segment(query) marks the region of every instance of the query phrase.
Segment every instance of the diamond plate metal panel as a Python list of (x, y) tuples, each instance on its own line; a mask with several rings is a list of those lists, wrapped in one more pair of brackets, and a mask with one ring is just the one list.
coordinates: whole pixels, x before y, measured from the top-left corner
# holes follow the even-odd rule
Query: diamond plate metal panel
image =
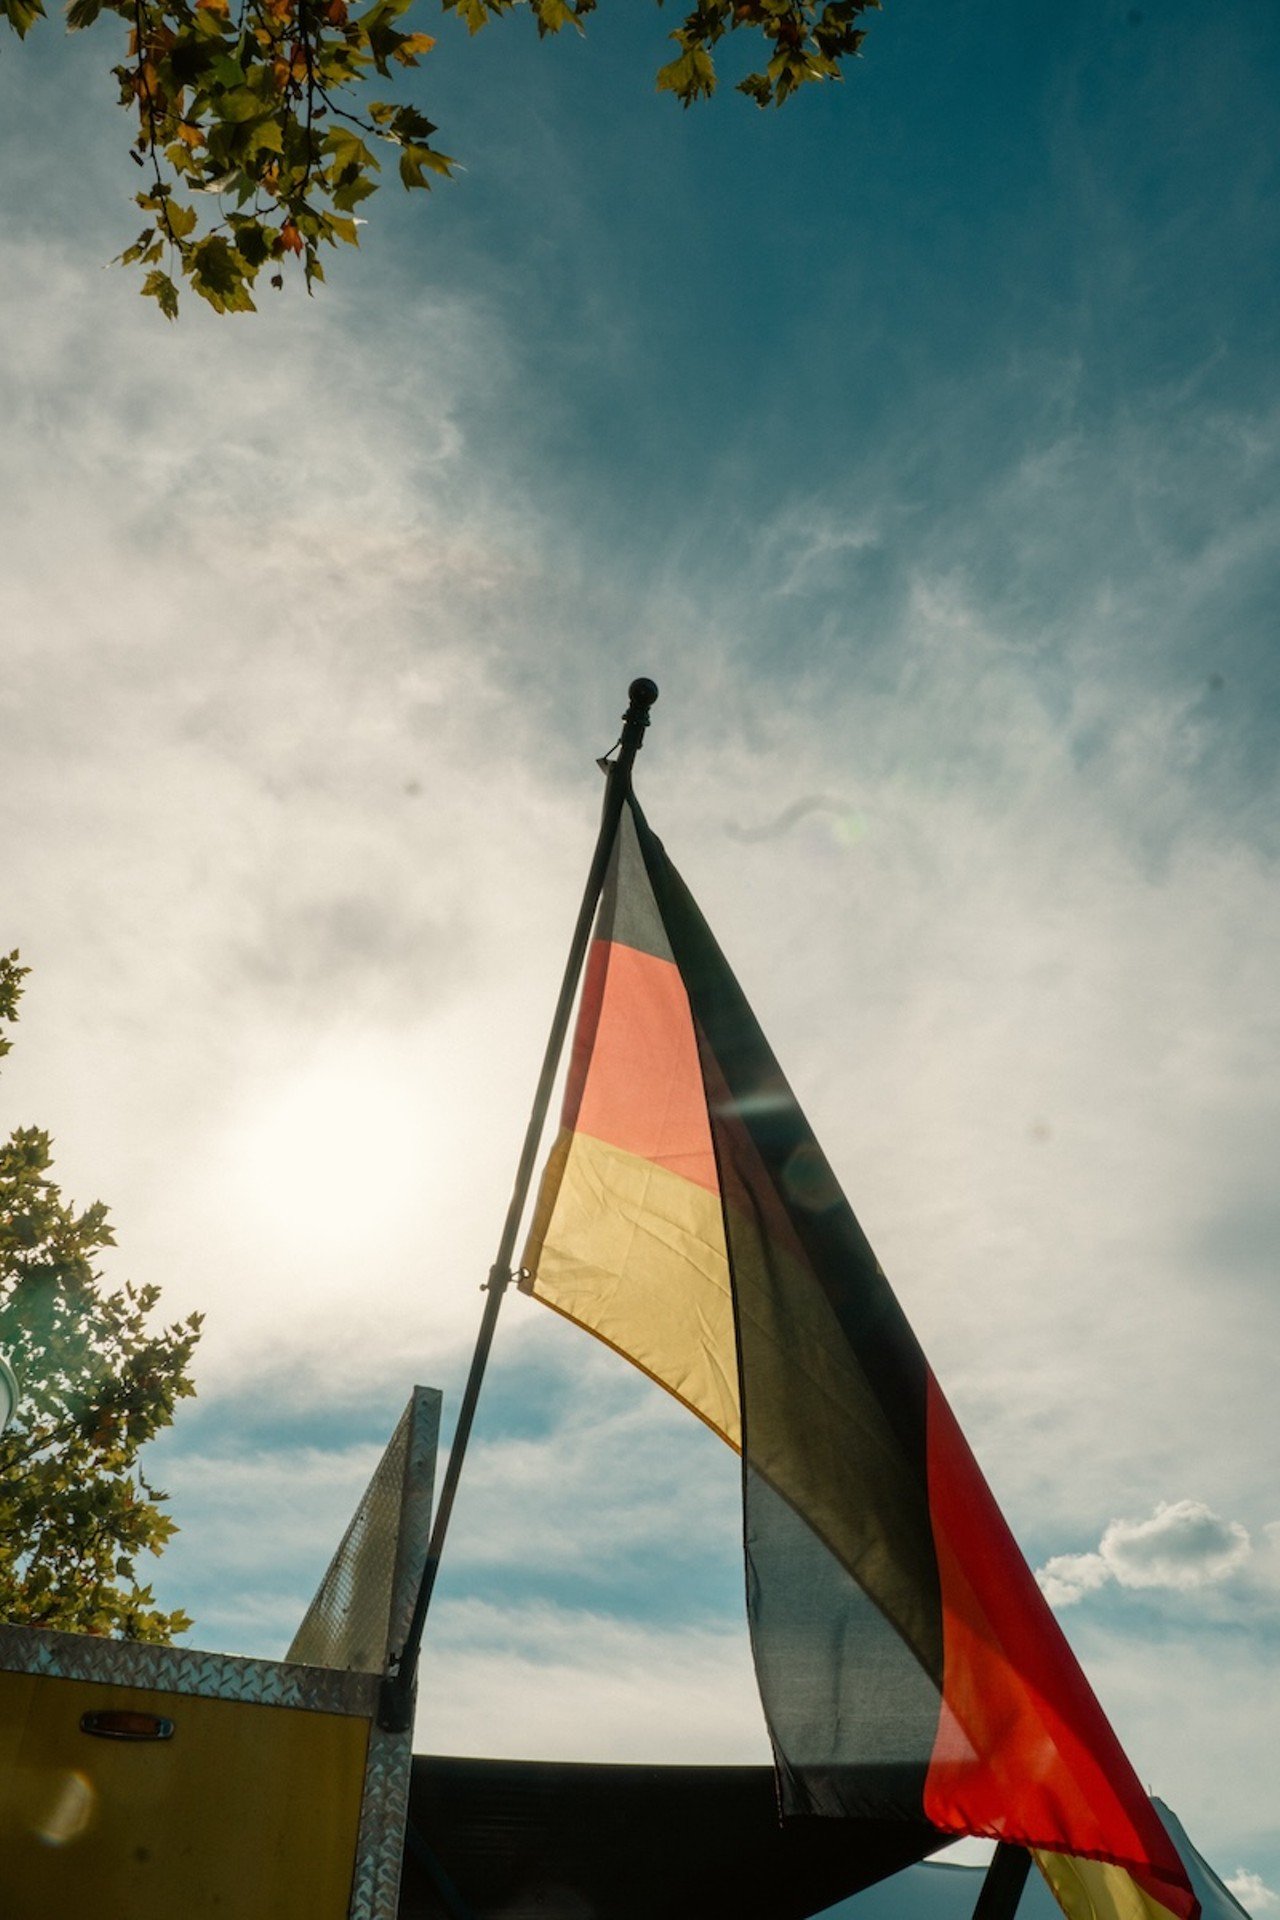
[(396, 1920), (408, 1809), (412, 1756), (412, 1732), (387, 1733), (376, 1724), (376, 1717), (371, 1728), (350, 1908), (350, 1920)]
[(352, 1715), (369, 1715), (376, 1709), (377, 1677), (168, 1646), (161, 1646), (11, 1626), (0, 1626), (0, 1670), (160, 1690), (201, 1697)]
[(438, 1444), (442, 1396), (436, 1389), (415, 1388), (409, 1411), (411, 1417), (404, 1492), (387, 1646), (388, 1655), (399, 1651), (407, 1633), (425, 1563), (432, 1521), (432, 1501)]
[[(350, 1908), (350, 1920), (397, 1920), (412, 1759), (412, 1729), (394, 1735), (377, 1726), (376, 1709), (369, 1742), (364, 1796)], [(442, 1396), (435, 1390), (418, 1387), (407, 1410), (408, 1432), (394, 1582), (390, 1600), (386, 1654), (398, 1651), (407, 1629), (427, 1555)]]

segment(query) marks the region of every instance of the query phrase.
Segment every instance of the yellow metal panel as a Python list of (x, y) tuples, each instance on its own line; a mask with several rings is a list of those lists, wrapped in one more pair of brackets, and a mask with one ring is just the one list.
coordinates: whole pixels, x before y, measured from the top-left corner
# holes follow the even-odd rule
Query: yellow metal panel
[[(335, 1920), (346, 1920), (370, 1722), (359, 1717), (0, 1671), (0, 1915), (5, 1920)], [(172, 1720), (174, 1737), (164, 1742), (121, 1742), (86, 1735), (79, 1727), (83, 1713), (130, 1708)]]

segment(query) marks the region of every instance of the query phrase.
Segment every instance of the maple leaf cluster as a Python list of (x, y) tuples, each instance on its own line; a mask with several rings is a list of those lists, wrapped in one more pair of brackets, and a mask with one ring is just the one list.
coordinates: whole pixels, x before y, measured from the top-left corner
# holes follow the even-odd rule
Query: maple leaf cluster
[[(432, 34), (408, 28), (414, 0), (68, 0), (68, 28), (82, 31), (107, 15), (125, 23), (125, 52), (113, 71), (135, 128), (130, 155), (149, 177), (136, 197), (146, 223), (118, 260), (143, 270), (142, 289), (170, 319), (177, 316), (181, 281), (219, 312), (252, 312), (259, 274), (280, 289), (287, 266), (298, 264), (309, 289), (324, 278), (323, 249), (359, 241), (359, 205), (376, 190), (388, 146), (405, 189), (427, 189), (456, 163), (432, 143), (437, 128), (416, 105), (377, 83), (398, 80), (436, 45)], [(764, 65), (737, 85), (760, 106), (781, 105), (805, 83), (841, 77), (841, 62), (857, 53), (864, 36), (857, 19), (881, 0), (702, 0), (670, 35), (678, 51), (657, 73), (656, 86), (688, 106), (716, 90), (715, 48), (727, 34), (747, 29), (762, 35), (770, 51)], [(599, 0), (436, 0), (473, 33), (521, 7), (532, 14), (540, 37), (583, 26)], [(43, 0), (0, 0), (0, 11), (21, 38), (44, 14)]]
[[(94, 1259), (114, 1243), (106, 1208), (99, 1202), (78, 1211), (66, 1204), (52, 1178), (49, 1134), (21, 1126), (0, 1143), (0, 1345), (16, 1375), (20, 1394), (14, 1418), (0, 1439), (0, 1621), (164, 1643), (192, 1625), (183, 1610), (163, 1611), (137, 1573), (138, 1556), (159, 1554), (177, 1528), (163, 1508), (165, 1494), (149, 1482), (137, 1459), (142, 1446), (171, 1422), (177, 1401), (194, 1393), (188, 1367), (202, 1326), (198, 1313), (168, 1328), (154, 1325), (155, 1287), (105, 1288)], [(0, 957), (0, 1021), (15, 1018), (24, 972), (15, 953)], [(0, 1032), (0, 1056), (11, 1042)]]

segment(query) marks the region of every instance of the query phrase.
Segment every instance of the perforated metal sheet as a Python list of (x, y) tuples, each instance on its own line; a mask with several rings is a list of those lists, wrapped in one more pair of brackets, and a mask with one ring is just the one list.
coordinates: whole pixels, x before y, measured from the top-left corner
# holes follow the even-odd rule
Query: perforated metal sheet
[(317, 1592), (287, 1652), (286, 1659), (326, 1667), (380, 1673), (385, 1665), (413, 1409), (412, 1402), (402, 1417), (360, 1501)]

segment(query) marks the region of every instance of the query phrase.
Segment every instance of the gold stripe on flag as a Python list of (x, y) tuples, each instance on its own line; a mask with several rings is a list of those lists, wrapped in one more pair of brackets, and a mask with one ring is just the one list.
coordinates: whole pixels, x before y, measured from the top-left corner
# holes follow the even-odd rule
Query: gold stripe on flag
[(615, 1349), (657, 1381), (738, 1450), (741, 1439), (734, 1323), (719, 1195), (644, 1158), (583, 1133), (563, 1131), (552, 1148), (523, 1261), (526, 1290)]
[(1120, 1866), (1065, 1854), (1035, 1849), (1034, 1858), (1067, 1920), (1177, 1920), (1170, 1909), (1142, 1887), (1132, 1874)]

